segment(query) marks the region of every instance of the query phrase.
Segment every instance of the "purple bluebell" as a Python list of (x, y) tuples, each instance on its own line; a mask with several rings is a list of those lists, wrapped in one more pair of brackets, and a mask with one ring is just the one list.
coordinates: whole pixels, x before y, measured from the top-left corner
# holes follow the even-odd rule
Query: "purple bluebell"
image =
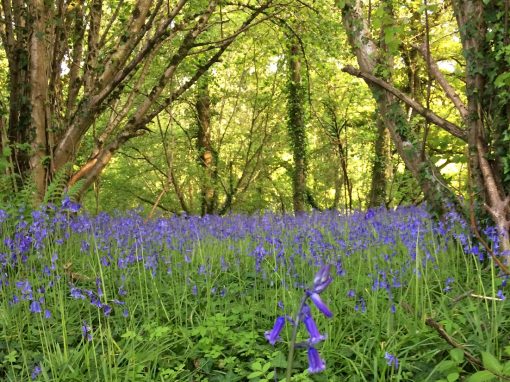
[(106, 316), (110, 316), (112, 309), (110, 305), (104, 304), (102, 307), (104, 315)]
[(398, 369), (399, 363), (399, 362), (398, 358), (394, 355), (390, 354), (389, 352), (385, 352), (385, 354), (384, 358), (386, 359), (387, 363), (387, 365), (393, 367), (394, 369)]
[(265, 337), (271, 345), (275, 345), (275, 344), (279, 339), (280, 341), (280, 334), (285, 324), (285, 317), (281, 316), (276, 319), (273, 329), (270, 331), (266, 331), (265, 333)]
[(324, 314), (326, 317), (330, 318), (334, 315), (333, 314), (329, 309), (327, 305), (323, 302), (318, 293), (310, 293), (309, 297), (320, 312)]
[(75, 287), (71, 287), (71, 289), (70, 294), (72, 298), (77, 299), (84, 299), (86, 298), (84, 294), (83, 294), (81, 289)]
[(506, 297), (503, 292), (502, 290), (498, 290), (497, 294), (496, 296), (501, 300), (505, 300), (506, 298)]
[(83, 337), (88, 341), (92, 341), (92, 329), (90, 326), (89, 327), (85, 321), (84, 321), (82, 326), (81, 328)]
[(448, 292), (452, 289), (451, 285), (454, 281), (454, 279), (450, 277), (448, 277), (445, 282), (445, 287), (443, 288), (443, 292)]
[(33, 313), (41, 313), (42, 311), (41, 303), (39, 301), (35, 300), (31, 302), (30, 307), (30, 312)]
[(319, 373), (325, 370), (326, 366), (324, 361), (321, 358), (317, 350), (312, 346), (311, 345), (308, 349), (308, 357), (309, 365), (308, 372), (313, 374), (314, 373)]
[(355, 311), (361, 311), (363, 313), (367, 312), (366, 311), (366, 303), (363, 297), (360, 297), (359, 299), (359, 303), (355, 305)]
[(42, 371), (40, 365), (35, 365), (31, 373), (31, 379), (34, 380), (35, 380)]
[(75, 202), (74, 202), (66, 195), (63, 200), (61, 205), (62, 209), (62, 210), (66, 210), (70, 212), (75, 213), (79, 211), (81, 207), (81, 205)]
[(323, 340), (327, 337), (321, 334), (320, 334), (319, 330), (311, 314), (309, 307), (305, 304), (303, 308), (304, 316), (302, 320), (304, 325), (310, 336), (307, 342), (311, 345), (314, 345)]
[(313, 283), (313, 293), (317, 293), (318, 294), (322, 292), (333, 280), (333, 279), (330, 274), (331, 266), (330, 264), (326, 264), (317, 272), (314, 278)]

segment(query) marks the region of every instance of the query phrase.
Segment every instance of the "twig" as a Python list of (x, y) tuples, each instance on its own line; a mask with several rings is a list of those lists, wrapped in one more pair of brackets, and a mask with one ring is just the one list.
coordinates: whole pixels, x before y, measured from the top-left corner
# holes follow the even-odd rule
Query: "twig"
[(472, 297), (486, 300), (497, 301), (503, 301), (504, 299), (496, 297), (485, 296), (481, 295), (473, 294), (471, 292), (470, 297)]
[(465, 298), (471, 296), (473, 292), (473, 290), (471, 289), (452, 299), (451, 304), (449, 305), (453, 305)]
[(449, 344), (453, 347), (462, 350), (467, 360), (473, 365), (479, 368), (483, 368), (482, 362), (477, 358), (473, 356), (470, 352), (465, 349), (463, 345), (459, 343), (444, 330), (443, 326), (436, 321), (432, 318), (427, 318), (425, 321), (426, 325), (436, 330), (441, 337)]

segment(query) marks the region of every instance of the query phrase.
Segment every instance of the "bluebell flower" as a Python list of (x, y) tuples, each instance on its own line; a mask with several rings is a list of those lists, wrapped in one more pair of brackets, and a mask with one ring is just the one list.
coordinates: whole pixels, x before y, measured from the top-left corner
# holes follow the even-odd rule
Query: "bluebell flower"
[(85, 294), (84, 296), (82, 292), (79, 288), (71, 287), (70, 295), (75, 299), (85, 299)]
[(309, 365), (308, 372), (311, 373), (319, 373), (325, 370), (326, 366), (324, 361), (321, 359), (319, 354), (317, 350), (312, 346), (311, 345), (308, 349), (308, 357)]
[(333, 281), (333, 279), (330, 274), (331, 264), (327, 264), (321, 268), (316, 274), (314, 278), (313, 285), (312, 293), (320, 294), (324, 289), (325, 290), (328, 285)]
[(445, 287), (443, 288), (443, 292), (448, 292), (452, 289), (451, 285), (454, 281), (454, 278), (450, 277), (448, 277), (445, 282)]
[(393, 367), (394, 369), (398, 369), (399, 363), (399, 361), (397, 357), (387, 352), (385, 352), (385, 358), (387, 362), (387, 365)]
[(499, 299), (504, 300), (506, 299), (506, 297), (503, 292), (502, 290), (498, 290), (497, 295), (496, 295)]
[(41, 313), (42, 311), (41, 303), (39, 301), (35, 300), (31, 302), (30, 307), (30, 312), (35, 313)]
[(31, 373), (31, 379), (34, 380), (36, 379), (41, 372), (42, 370), (40, 366), (36, 364)]
[(325, 336), (320, 334), (319, 330), (312, 316), (309, 311), (310, 309), (305, 305), (308, 309), (308, 313), (305, 313), (304, 317), (303, 318), (303, 323), (310, 336), (309, 340), (308, 338), (308, 342), (311, 346), (325, 339), (327, 337)]
[(70, 212), (75, 213), (79, 211), (81, 207), (81, 205), (75, 202), (71, 201), (71, 200), (67, 194), (61, 204), (62, 210), (66, 210)]
[(323, 302), (318, 293), (311, 293), (309, 296), (312, 301), (319, 311), (325, 315), (326, 317), (330, 318), (334, 315), (332, 313), (324, 302)]
[(102, 307), (104, 315), (107, 316), (109, 316), (111, 313), (112, 309), (110, 305), (104, 304)]
[(85, 321), (84, 320), (82, 327), (81, 326), (83, 338), (84, 337), (87, 341), (92, 341), (92, 329), (90, 326), (89, 327)]
[(266, 331), (265, 333), (265, 337), (271, 345), (275, 345), (275, 344), (279, 339), (280, 341), (280, 334), (285, 324), (285, 317), (281, 316), (276, 319), (273, 329), (270, 331)]

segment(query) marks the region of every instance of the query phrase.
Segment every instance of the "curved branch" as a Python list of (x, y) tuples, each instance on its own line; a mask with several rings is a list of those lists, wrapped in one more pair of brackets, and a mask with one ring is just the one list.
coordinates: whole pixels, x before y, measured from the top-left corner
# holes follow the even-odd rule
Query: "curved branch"
[(379, 78), (369, 73), (362, 71), (351, 66), (344, 66), (342, 71), (357, 77), (362, 78), (392, 94), (402, 101), (430, 122), (440, 127), (454, 136), (467, 143), (467, 133), (458, 126), (444, 119), (433, 112), (427, 109), (407, 95), (394, 87), (394, 86)]

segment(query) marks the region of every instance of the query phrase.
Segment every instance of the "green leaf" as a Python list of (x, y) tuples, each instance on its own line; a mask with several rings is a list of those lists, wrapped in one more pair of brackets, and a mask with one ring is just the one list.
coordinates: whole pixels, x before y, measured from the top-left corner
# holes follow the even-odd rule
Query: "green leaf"
[(263, 373), (259, 371), (255, 371), (251, 373), (247, 376), (247, 379), (252, 379), (259, 378), (262, 374)]
[(16, 361), (17, 357), (17, 352), (18, 351), (14, 350), (12, 351), (4, 357), (4, 361), (7, 362), (12, 363)]
[(345, 0), (338, 0), (335, 2), (336, 6), (340, 9), (343, 9), (344, 8), (346, 4)]
[(453, 382), (458, 380), (460, 376), (461, 375), (457, 372), (454, 372), (447, 375), (447, 381), (449, 382)]
[(469, 377), (466, 381), (467, 382), (486, 382), (494, 380), (497, 377), (489, 371), (487, 370), (482, 370), (484, 371), (479, 371)]
[(510, 72), (505, 72), (500, 74), (495, 78), (494, 83), (494, 84), (497, 88), (501, 88), (510, 85)]
[(464, 360), (464, 352), (460, 349), (456, 348), (451, 350), (450, 351), (450, 356), (452, 360), (458, 364), (463, 362)]
[(457, 365), (457, 364), (450, 360), (442, 360), (437, 366), (437, 370), (442, 373), (445, 373)]
[(506, 376), (510, 376), (510, 361), (509, 361), (505, 363), (503, 367), (502, 374)]
[(262, 366), (260, 362), (257, 361), (251, 364), (251, 369), (256, 371), (260, 371), (262, 370)]
[(484, 367), (490, 371), (494, 373), (499, 374), (502, 372), (503, 367), (499, 361), (491, 354), (487, 352), (482, 352), (482, 362)]
[(279, 351), (273, 354), (273, 358), (271, 360), (272, 366), (276, 368), (286, 368), (287, 366), (287, 359), (284, 354)]

